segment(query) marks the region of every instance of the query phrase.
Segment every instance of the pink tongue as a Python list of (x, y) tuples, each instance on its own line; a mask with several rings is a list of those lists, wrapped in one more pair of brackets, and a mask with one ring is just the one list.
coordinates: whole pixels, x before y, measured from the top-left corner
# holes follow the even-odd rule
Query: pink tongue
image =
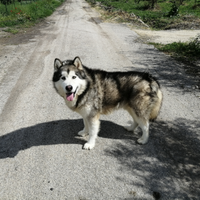
[(74, 97), (74, 94), (72, 92), (71, 94), (67, 94), (66, 98), (67, 98), (68, 101), (73, 101)]

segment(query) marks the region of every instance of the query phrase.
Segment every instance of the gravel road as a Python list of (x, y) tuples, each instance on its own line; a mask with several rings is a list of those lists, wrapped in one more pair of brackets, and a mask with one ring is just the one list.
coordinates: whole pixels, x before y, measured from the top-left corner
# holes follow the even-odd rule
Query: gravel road
[[(106, 23), (101, 21), (98, 14), (84, 0), (67, 0), (55, 13), (29, 33), (11, 38), (0, 45), (0, 170), (0, 200), (22, 199), (31, 200), (39, 199), (96, 200), (152, 199), (194, 199), (199, 199), (200, 193), (200, 93), (196, 86), (198, 80), (186, 74), (182, 65), (177, 63), (169, 57), (161, 53), (152, 46), (139, 42), (139, 35), (124, 24)], [(126, 131), (122, 128), (130, 119), (127, 113), (121, 110), (110, 115), (101, 117), (101, 128), (95, 148), (91, 151), (81, 150), (86, 138), (77, 137), (77, 132), (83, 128), (83, 122), (79, 115), (70, 111), (65, 105), (63, 100), (55, 93), (52, 83), (53, 62), (56, 57), (61, 59), (72, 58), (79, 55), (83, 62), (87, 66), (113, 71), (131, 70), (148, 71), (160, 80), (164, 97), (163, 105), (158, 120), (151, 124), (149, 143), (145, 145), (139, 145), (135, 142), (141, 133), (139, 129), (133, 134)]]

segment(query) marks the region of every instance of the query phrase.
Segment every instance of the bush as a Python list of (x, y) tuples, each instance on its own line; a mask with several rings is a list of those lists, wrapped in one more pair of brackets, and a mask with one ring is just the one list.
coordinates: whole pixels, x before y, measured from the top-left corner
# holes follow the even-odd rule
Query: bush
[(178, 5), (177, 7), (175, 0), (172, 5), (170, 10), (166, 16), (169, 17), (173, 17), (178, 15), (179, 11)]

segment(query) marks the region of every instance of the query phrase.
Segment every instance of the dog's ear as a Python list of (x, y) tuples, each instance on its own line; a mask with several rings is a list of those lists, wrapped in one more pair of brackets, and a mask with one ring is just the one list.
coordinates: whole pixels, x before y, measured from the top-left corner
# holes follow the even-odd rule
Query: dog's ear
[(79, 70), (83, 69), (82, 63), (79, 57), (75, 57), (73, 61), (74, 65), (79, 69), (81, 69)]
[(57, 71), (62, 65), (62, 63), (60, 59), (56, 58), (54, 61), (54, 70)]

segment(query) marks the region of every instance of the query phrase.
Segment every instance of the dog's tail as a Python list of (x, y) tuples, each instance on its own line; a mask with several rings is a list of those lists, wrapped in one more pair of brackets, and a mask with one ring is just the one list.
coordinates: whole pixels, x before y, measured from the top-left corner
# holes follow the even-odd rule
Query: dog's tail
[(162, 101), (163, 97), (162, 92), (160, 88), (160, 86), (157, 80), (156, 80), (152, 82), (151, 85), (152, 93), (153, 91), (155, 95), (156, 93), (155, 97), (155, 101), (154, 101), (150, 115), (150, 120), (153, 121), (156, 119), (159, 113), (162, 103)]

